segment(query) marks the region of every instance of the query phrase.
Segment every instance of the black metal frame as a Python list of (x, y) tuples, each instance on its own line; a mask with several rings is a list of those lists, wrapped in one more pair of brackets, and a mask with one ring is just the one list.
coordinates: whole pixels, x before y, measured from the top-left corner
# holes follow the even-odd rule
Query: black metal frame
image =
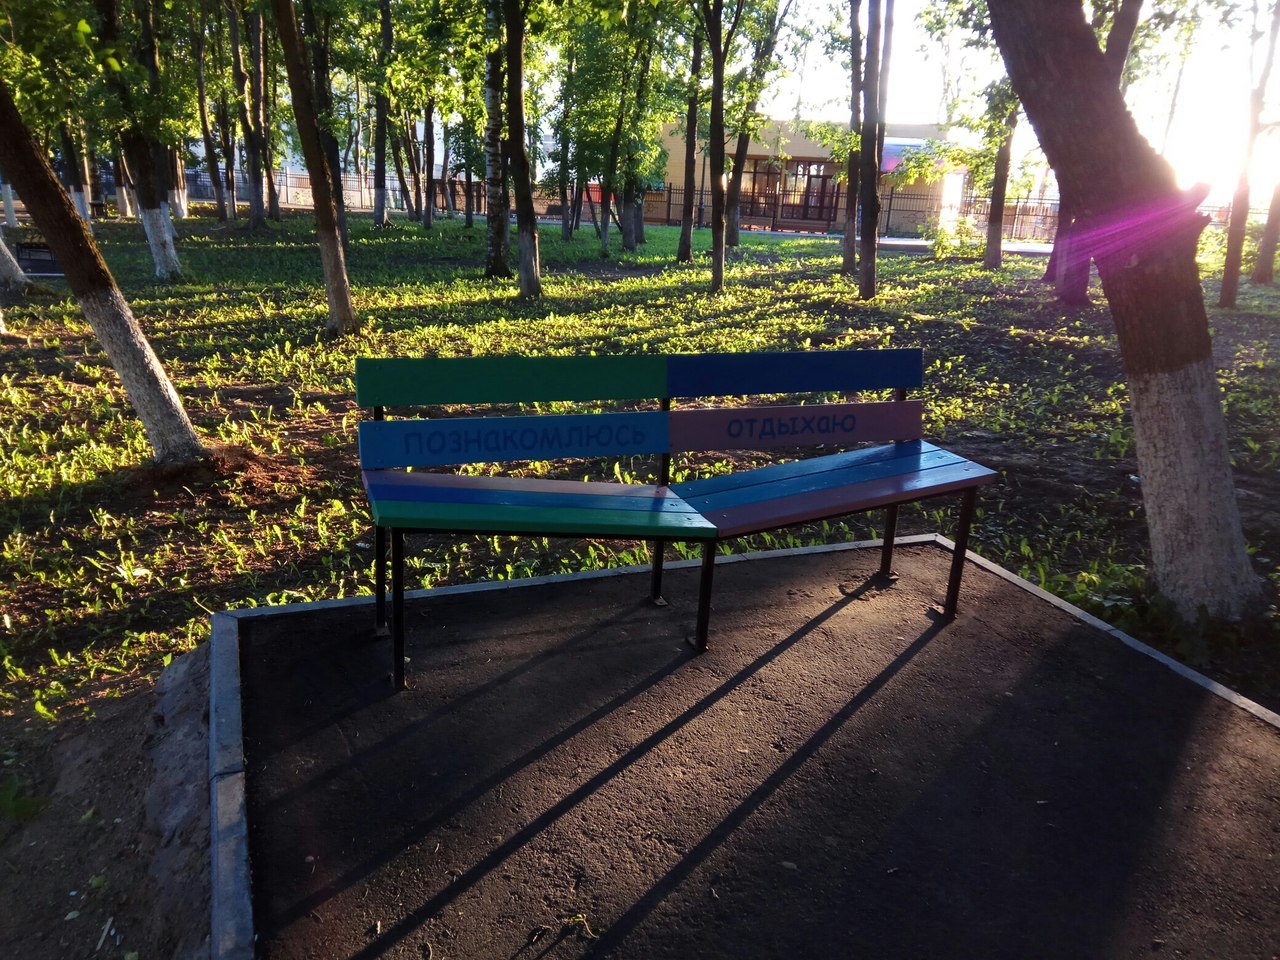
[[(404, 555), (406, 528), (381, 526), (375, 523), (375, 632), (378, 637), (391, 636), (393, 651), (392, 679), (396, 690), (406, 689), (404, 593), (406, 581)], [(944, 617), (951, 621), (957, 614), (958, 598), (975, 507), (978, 485), (963, 488), (954, 549), (944, 605)], [(698, 608), (694, 635), (689, 641), (697, 655), (707, 650), (716, 553), (721, 539), (703, 539)], [(886, 505), (886, 523), (881, 551), (880, 576), (891, 575), (899, 507), (904, 504), (950, 495), (953, 491), (913, 497)], [(427, 534), (472, 535), (518, 535), (530, 537), (555, 537), (568, 535), (561, 531), (546, 533), (527, 531), (514, 534), (509, 530), (415, 528), (411, 532)], [(651, 599), (658, 605), (667, 605), (661, 593), (665, 540), (654, 540), (652, 544), (652, 562), (650, 584)], [(388, 532), (390, 536), (392, 599), (390, 625), (388, 630), (386, 597)], [(659, 485), (670, 485), (670, 453), (662, 453), (659, 470)], [(875, 509), (839, 512), (821, 519), (833, 519)], [(734, 538), (779, 528), (767, 526), (738, 534)], [(374, 420), (384, 420), (384, 408), (373, 407)], [(662, 398), (662, 410), (670, 411), (671, 398)], [(895, 400), (905, 400), (906, 391), (895, 390)]]

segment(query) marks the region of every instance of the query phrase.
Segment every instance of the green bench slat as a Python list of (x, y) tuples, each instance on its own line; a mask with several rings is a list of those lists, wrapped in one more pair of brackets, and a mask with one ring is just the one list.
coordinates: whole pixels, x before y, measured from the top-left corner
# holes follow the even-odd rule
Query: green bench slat
[[(405, 474), (398, 471), (365, 471), (366, 490), (371, 500), (400, 501), (441, 504), (448, 503), (500, 506), (524, 506), (534, 508), (599, 509), (676, 513), (697, 513), (682, 498), (658, 487), (646, 485), (618, 485), (621, 491), (633, 490), (634, 495), (603, 495), (580, 489), (575, 490), (549, 486), (547, 481), (536, 479), (523, 480), (524, 486), (501, 488), (436, 483), (440, 475), (421, 473)], [(584, 488), (585, 484), (569, 484), (568, 487)]]
[(716, 527), (696, 513), (673, 513), (627, 510), (542, 508), (376, 500), (371, 504), (375, 521), (380, 526), (479, 533), (602, 536), (674, 539), (715, 539)]
[(356, 358), (356, 400), (360, 406), (391, 406), (659, 399), (667, 394), (667, 357), (637, 354), (633, 356), (536, 357), (508, 356), (448, 358)]

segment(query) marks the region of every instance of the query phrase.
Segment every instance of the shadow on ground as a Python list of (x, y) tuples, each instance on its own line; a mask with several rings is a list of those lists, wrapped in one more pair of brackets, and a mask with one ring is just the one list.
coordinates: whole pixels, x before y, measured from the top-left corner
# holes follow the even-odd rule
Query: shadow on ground
[(671, 572), (668, 608), (645, 603), (646, 579), (626, 576), (437, 598), (409, 606), (412, 691), (389, 694), (387, 644), (372, 642), (368, 609), (255, 622), (244, 652), (255, 907), (261, 956), (272, 957), (1041, 957), (1181, 955), (1272, 958), (1280, 916), (1274, 865), (1280, 841), (1280, 733), (995, 576), (970, 568), (959, 621), (944, 625), (935, 612), (950, 556), (929, 545), (899, 552), (896, 583), (872, 579), (877, 557), (857, 550), (725, 565), (719, 574), (710, 653), (695, 659), (681, 641), (692, 626), (696, 571)]

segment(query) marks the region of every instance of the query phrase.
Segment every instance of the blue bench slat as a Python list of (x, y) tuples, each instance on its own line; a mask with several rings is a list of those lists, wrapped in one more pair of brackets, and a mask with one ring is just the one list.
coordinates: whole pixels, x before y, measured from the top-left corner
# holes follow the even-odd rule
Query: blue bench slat
[[(752, 485), (767, 483), (811, 472), (812, 468), (807, 466), (808, 460), (798, 460), (714, 477), (710, 477), (673, 485), (679, 494), (687, 499), (690, 495), (705, 496), (726, 490), (733, 490)], [(821, 458), (825, 469), (832, 470), (891, 459), (916, 456), (939, 448), (925, 441), (910, 441), (891, 445), (882, 445), (829, 455)]]
[(923, 351), (917, 347), (862, 351), (807, 351), (737, 354), (672, 355), (668, 359), (667, 390), (672, 397), (693, 397), (873, 390), (920, 387), (923, 382)]
[(362, 421), (359, 425), (360, 463), (366, 469), (436, 466), (463, 463), (598, 457), (660, 453), (668, 447), (667, 415), (655, 412), (441, 419), (409, 419), (389, 421)]
[[(691, 505), (703, 513), (762, 501), (815, 493), (823, 490), (905, 475), (924, 475), (932, 470), (968, 463), (964, 458), (943, 450), (934, 450), (915, 456), (894, 458), (832, 469), (829, 461), (837, 456), (813, 458), (802, 461), (809, 469), (802, 473), (761, 483), (748, 484), (708, 495), (696, 493), (696, 483), (679, 486), (676, 491)], [(755, 471), (748, 471), (741, 475), (748, 480)]]
[(696, 513), (694, 509), (678, 496), (670, 492), (659, 492), (659, 488), (637, 485), (637, 496), (600, 495), (583, 492), (565, 492), (554, 490), (516, 489), (490, 489), (433, 485), (428, 474), (413, 474), (409, 476), (423, 478), (420, 484), (382, 483), (376, 478), (379, 471), (369, 471), (366, 489), (371, 500), (392, 500), (428, 503), (451, 503), (498, 506), (520, 506), (533, 508), (618, 510), (675, 513)]

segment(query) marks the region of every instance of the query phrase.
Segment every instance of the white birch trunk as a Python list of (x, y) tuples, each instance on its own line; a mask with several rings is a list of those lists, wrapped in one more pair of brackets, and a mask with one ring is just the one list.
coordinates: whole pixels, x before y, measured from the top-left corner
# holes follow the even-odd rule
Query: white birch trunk
[(169, 190), (169, 199), (168, 201), (173, 218), (179, 220), (185, 219), (188, 215), (188, 210), (185, 190), (179, 189)]
[(83, 189), (73, 188), (71, 192), (74, 208), (91, 232), (93, 231), (90, 204), (87, 194)]
[(126, 187), (117, 183), (115, 190), (115, 196), (119, 220), (127, 220), (134, 218), (136, 204), (131, 191)]
[(5, 243), (2, 237), (0, 237), (0, 288), (14, 288), (21, 289), (27, 285), (28, 280), (17, 261)]
[(162, 221), (168, 230), (170, 241), (176, 243), (178, 236), (176, 227), (172, 213), (172, 209), (167, 199), (161, 201), (161, 205)]
[(0, 194), (3, 198), (4, 214), (5, 224), (12, 229), (18, 227), (13, 191), (11, 187), (8, 183), (4, 183), (0, 188)]
[(1202, 610), (1188, 608), (1187, 597), (1213, 598), (1204, 613), (1211, 617), (1234, 621), (1249, 613), (1259, 597), (1258, 581), (1247, 555), (1231, 472), (1219, 387), (1212, 358), (1207, 358), (1178, 370), (1130, 377), (1129, 386), (1144, 504), (1150, 534), (1155, 585), (1187, 623), (1197, 623)]
[(206, 453), (195, 432), (177, 394), (133, 316), (129, 306), (117, 288), (105, 288), (78, 297), (81, 309), (107, 353), (148, 436), (158, 462), (185, 462), (204, 457)]
[(154, 262), (156, 276), (162, 279), (181, 275), (182, 269), (173, 241), (173, 229), (166, 210), (162, 208), (138, 211), (145, 232)]

